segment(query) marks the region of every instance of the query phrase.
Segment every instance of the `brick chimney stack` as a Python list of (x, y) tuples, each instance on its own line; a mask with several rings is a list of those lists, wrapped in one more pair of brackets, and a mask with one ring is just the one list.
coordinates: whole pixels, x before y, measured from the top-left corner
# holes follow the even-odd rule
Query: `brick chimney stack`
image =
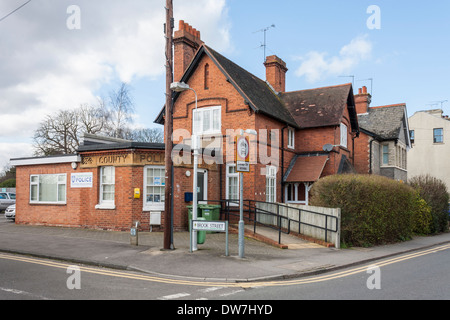
[(275, 91), (280, 92), (285, 92), (286, 82), (286, 73), (288, 70), (284, 61), (277, 56), (273, 55), (266, 58), (266, 60), (264, 64), (266, 68), (266, 81), (273, 87)]
[(355, 102), (357, 114), (364, 114), (369, 112), (369, 109), (371, 101), (371, 96), (367, 91), (367, 87), (363, 86), (362, 88), (359, 88), (359, 91), (357, 95), (355, 95)]
[(174, 81), (177, 82), (181, 80), (182, 76), (188, 67), (191, 62), (197, 51), (203, 43), (200, 37), (200, 32), (187, 23), (180, 19), (179, 24), (179, 30), (174, 33)]

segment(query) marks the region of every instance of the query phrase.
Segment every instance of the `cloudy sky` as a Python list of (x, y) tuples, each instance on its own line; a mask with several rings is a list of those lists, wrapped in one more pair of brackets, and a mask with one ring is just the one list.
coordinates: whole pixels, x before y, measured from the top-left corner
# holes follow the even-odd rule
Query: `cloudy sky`
[[(264, 78), (263, 55), (264, 28), (275, 25), (267, 30), (266, 55), (276, 54), (288, 63), (287, 90), (298, 90), (350, 82), (354, 81), (355, 90), (365, 84), (373, 94), (373, 106), (407, 102), (409, 116), (416, 111), (442, 105), (436, 101), (450, 100), (449, 74), (450, 66), (448, 62), (450, 23), (448, 17), (450, 6), (449, 0), (413, 1), (319, 0), (315, 1), (280, 0), (174, 0), (175, 21), (182, 19), (201, 31), (202, 38), (207, 44), (259, 77)], [(32, 0), (10, 16), (2, 18), (29, 0), (1, 0), (0, 6), (0, 171), (10, 158), (32, 156), (31, 138), (40, 121), (46, 116), (59, 110), (75, 108), (82, 104), (95, 102), (97, 97), (105, 96), (122, 81), (130, 84), (136, 105), (135, 126), (154, 127), (153, 121), (164, 103), (165, 78), (163, 24), (165, 20), (164, 0)], [(450, 113), (450, 103), (443, 104), (445, 112)], [(369, 9), (377, 5), (378, 12)]]

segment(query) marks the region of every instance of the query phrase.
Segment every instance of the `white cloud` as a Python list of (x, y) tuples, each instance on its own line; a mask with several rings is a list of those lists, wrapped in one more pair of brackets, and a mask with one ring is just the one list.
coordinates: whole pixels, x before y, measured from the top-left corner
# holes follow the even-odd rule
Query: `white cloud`
[(370, 58), (372, 51), (372, 44), (368, 39), (368, 35), (356, 37), (348, 44), (342, 47), (338, 55), (330, 57), (328, 53), (322, 52), (312, 51), (308, 53), (303, 57), (298, 57), (302, 62), (300, 67), (296, 71), (296, 75), (300, 77), (305, 77), (308, 82), (312, 83), (331, 77), (339, 76), (349, 72), (361, 62)]
[[(0, 117), (0, 143), (10, 143), (30, 139), (39, 123), (47, 115), (64, 108), (73, 108), (82, 104), (96, 101), (97, 90), (110, 83), (119, 81), (129, 82), (133, 80), (164, 81), (165, 65), (164, 53), (165, 45), (163, 26), (165, 19), (164, 1), (156, 0), (136, 0), (130, 1), (110, 0), (106, 1), (72, 0), (42, 0), (37, 2), (32, 1), (26, 6), (0, 23), (0, 38), (2, 43), (0, 47)], [(200, 30), (204, 41), (218, 50), (226, 50), (230, 47), (229, 22), (226, 4), (226, 0), (174, 0), (175, 21), (184, 20)], [(66, 20), (72, 15), (67, 13), (67, 8), (71, 5), (76, 5), (80, 8), (81, 30), (68, 30)], [(9, 1), (1, 1), (0, 12), (9, 12), (14, 8)], [(149, 90), (156, 86), (148, 84)], [(163, 94), (159, 93), (163, 105)], [(10, 150), (9, 146), (1, 151)], [(139, 116), (148, 117), (148, 114)]]
[(0, 173), (3, 172), (5, 167), (10, 163), (10, 159), (16, 158), (29, 157), (33, 153), (33, 149), (30, 143), (0, 143)]

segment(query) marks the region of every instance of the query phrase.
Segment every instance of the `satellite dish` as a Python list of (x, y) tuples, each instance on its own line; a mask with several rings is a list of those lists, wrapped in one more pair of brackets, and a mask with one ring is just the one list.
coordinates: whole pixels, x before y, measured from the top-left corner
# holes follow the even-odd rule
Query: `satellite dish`
[(327, 144), (323, 146), (323, 150), (326, 152), (331, 152), (333, 150), (334, 146), (330, 144)]

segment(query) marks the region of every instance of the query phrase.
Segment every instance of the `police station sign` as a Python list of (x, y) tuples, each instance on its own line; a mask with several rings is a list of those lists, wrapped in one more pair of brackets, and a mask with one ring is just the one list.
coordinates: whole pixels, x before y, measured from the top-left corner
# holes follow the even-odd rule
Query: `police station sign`
[(86, 173), (71, 173), (71, 188), (92, 188), (93, 184), (93, 174), (92, 172), (88, 172)]

